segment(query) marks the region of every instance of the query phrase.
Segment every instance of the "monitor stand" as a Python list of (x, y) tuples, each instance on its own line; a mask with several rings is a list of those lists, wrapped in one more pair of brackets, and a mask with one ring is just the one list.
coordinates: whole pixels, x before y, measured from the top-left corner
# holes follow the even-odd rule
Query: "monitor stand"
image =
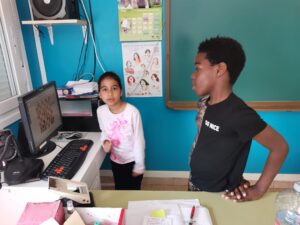
[(40, 150), (38, 154), (32, 155), (32, 157), (37, 158), (41, 157), (48, 154), (49, 153), (53, 151), (56, 147), (56, 143), (53, 143), (55, 142), (49, 140), (49, 142), (48, 140), (44, 146), (40, 148)]
[(22, 121), (20, 121), (19, 124), (18, 139), (18, 143), (20, 151), (21, 156), (26, 157), (33, 158), (37, 158), (45, 155), (51, 152), (56, 148), (56, 144), (52, 141), (47, 141), (45, 145), (41, 147), (39, 153), (34, 155), (30, 152), (29, 146), (25, 133)]

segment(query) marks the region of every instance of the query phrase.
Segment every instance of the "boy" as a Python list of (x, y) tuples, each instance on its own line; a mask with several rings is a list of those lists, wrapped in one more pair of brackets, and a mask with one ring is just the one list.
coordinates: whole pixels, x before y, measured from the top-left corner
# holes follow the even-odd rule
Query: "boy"
[[(284, 161), (288, 151), (288, 145), (281, 135), (263, 121), (253, 109), (249, 107), (239, 98), (232, 91), (232, 87), (243, 68), (245, 63), (245, 54), (240, 44), (236, 41), (230, 38), (222, 37), (216, 37), (204, 41), (199, 45), (198, 52), (195, 58), (195, 71), (192, 76), (192, 88), (198, 96), (205, 96), (198, 103), (199, 109), (196, 120), (198, 131), (191, 154), (190, 162), (191, 172), (189, 182), (189, 190), (194, 191), (203, 191), (216, 192), (225, 191), (224, 196), (237, 202), (259, 199), (267, 190)], [(266, 164), (262, 173), (256, 184), (252, 186), (246, 185), (242, 175), (246, 164), (252, 140), (253, 139), (265, 147), (270, 151)]]

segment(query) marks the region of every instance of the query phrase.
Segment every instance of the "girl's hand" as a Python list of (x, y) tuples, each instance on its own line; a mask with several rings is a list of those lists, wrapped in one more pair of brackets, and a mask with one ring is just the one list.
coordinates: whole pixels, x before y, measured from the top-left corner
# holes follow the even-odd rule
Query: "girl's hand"
[(109, 140), (105, 140), (102, 146), (104, 151), (107, 153), (109, 153), (111, 151), (112, 147), (112, 142)]
[(144, 173), (140, 173), (132, 172), (132, 176), (135, 177), (142, 175)]

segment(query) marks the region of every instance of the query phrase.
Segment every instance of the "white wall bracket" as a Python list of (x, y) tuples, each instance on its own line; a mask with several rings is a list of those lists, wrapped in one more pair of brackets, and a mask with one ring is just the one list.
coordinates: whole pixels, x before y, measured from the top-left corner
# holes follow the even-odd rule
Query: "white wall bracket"
[(62, 20), (38, 20), (22, 21), (22, 24), (27, 25), (34, 25), (34, 26), (37, 30), (36, 26), (42, 25), (47, 27), (50, 41), (52, 45), (54, 45), (53, 30), (52, 26), (55, 25), (81, 25), (82, 29), (83, 36), (84, 40), (84, 43), (87, 44), (87, 33), (86, 35), (87, 29), (87, 22), (83, 20), (71, 19), (64, 19)]

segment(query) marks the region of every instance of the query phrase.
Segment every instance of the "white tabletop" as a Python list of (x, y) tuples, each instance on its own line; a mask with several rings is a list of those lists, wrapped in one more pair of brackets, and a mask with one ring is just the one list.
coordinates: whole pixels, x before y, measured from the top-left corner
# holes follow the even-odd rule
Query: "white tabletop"
[[(84, 162), (80, 168), (72, 179), (72, 180), (79, 181), (87, 183), (89, 188), (93, 187), (93, 184), (95, 180), (95, 177), (99, 177), (99, 181), (100, 183), (99, 170), (101, 165), (105, 157), (106, 153), (101, 150), (100, 137), (101, 132), (83, 132), (83, 138), (92, 140), (94, 143), (89, 151), (87, 156)], [(41, 158), (45, 164), (44, 169), (49, 165), (51, 161), (62, 149), (69, 141), (63, 140), (58, 142), (57, 139), (53, 139), (57, 145), (55, 149), (50, 153), (42, 157)], [(12, 187), (43, 187), (47, 188), (49, 182), (42, 180), (32, 182), (9, 186), (3, 184), (3, 188)]]

